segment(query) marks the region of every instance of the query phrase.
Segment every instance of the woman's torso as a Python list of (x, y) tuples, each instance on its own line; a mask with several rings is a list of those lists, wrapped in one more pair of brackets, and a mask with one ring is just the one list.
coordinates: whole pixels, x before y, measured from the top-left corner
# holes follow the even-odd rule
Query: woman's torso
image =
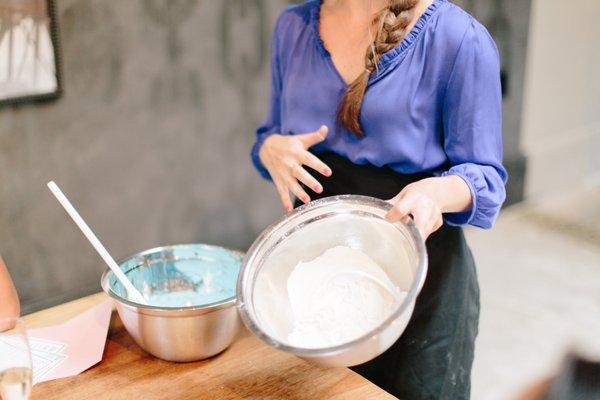
[(443, 170), (449, 162), (444, 151), (442, 114), (445, 92), (455, 57), (466, 29), (473, 21), (469, 15), (445, 0), (435, 0), (417, 21), (412, 29), (398, 46), (383, 55), (378, 65), (378, 70), (371, 76), (361, 109), (361, 120), (365, 133), (365, 138), (358, 138), (337, 124), (336, 119), (337, 105), (347, 86), (332, 62), (331, 57), (319, 35), (319, 21), (320, 1), (314, 0), (298, 6), (291, 7), (283, 15), (276, 32), (279, 37), (280, 74), (282, 79), (281, 104), (281, 134), (294, 134), (312, 131), (324, 124), (332, 128), (326, 141), (312, 149), (316, 152), (330, 151), (346, 157), (356, 164), (386, 165), (399, 172), (406, 173)]

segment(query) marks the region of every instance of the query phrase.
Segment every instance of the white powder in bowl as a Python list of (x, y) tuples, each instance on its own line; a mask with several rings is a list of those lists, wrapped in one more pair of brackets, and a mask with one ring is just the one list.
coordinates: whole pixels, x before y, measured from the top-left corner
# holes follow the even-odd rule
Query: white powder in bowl
[(293, 329), (287, 338), (291, 345), (304, 348), (323, 348), (345, 343), (364, 335), (381, 324), (403, 300), (407, 294), (393, 284), (383, 269), (362, 251), (343, 246), (338, 246), (327, 250), (323, 254), (311, 261), (298, 263), (288, 278), (287, 288), (293, 316)]

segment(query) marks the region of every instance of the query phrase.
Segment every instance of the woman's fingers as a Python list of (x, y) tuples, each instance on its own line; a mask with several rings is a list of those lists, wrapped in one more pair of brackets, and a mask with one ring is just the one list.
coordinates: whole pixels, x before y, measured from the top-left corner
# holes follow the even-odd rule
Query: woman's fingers
[(310, 174), (301, 166), (297, 165), (292, 172), (293, 176), (308, 187), (312, 189), (316, 193), (321, 193), (323, 189), (321, 184)]
[[(302, 165), (306, 165), (325, 176), (331, 176), (332, 170), (316, 156), (307, 151), (307, 149), (321, 142), (326, 138), (328, 130), (327, 126), (321, 126), (316, 132), (299, 135), (287, 136), (273, 135), (274, 139), (269, 142), (265, 141), (261, 150), (261, 160), (268, 170), (272, 177), (284, 207), (288, 212), (294, 207), (290, 197), (290, 191), (304, 203), (310, 202), (311, 198), (302, 187), (300, 182), (311, 188), (316, 193), (323, 193), (323, 187)], [(270, 151), (266, 150), (268, 144)]]
[(399, 202), (402, 197), (403, 197), (405, 193), (406, 192), (402, 191), (397, 194), (397, 195), (392, 198), (388, 200), (385, 201), (389, 203), (393, 206), (398, 202)]
[(424, 240), (443, 225), (442, 211), (434, 196), (431, 196), (423, 186), (419, 187), (420, 181), (407, 186), (397, 195), (388, 201), (394, 207), (386, 214), (386, 219), (391, 222), (395, 222), (400, 220), (408, 215), (412, 216), (415, 225)]
[[(299, 161), (303, 164), (306, 165), (325, 176), (330, 176), (332, 173), (330, 168), (316, 156), (306, 150)], [(328, 130), (327, 126), (323, 125), (317, 131), (310, 133), (299, 135), (297, 136), (303, 145), (305, 150), (325, 140)]]
[(306, 150), (307, 149), (323, 141), (326, 137), (328, 132), (328, 128), (323, 124), (317, 131), (305, 134), (297, 135), (298, 138), (303, 144)]
[(288, 189), (279, 177), (273, 177), (273, 181), (279, 194), (281, 202), (286, 212), (290, 212), (293, 208)]
[(304, 203), (307, 203), (311, 201), (310, 197), (302, 188), (298, 182), (294, 177), (290, 177), (285, 182), (287, 186), (295, 196), (299, 199)]
[(432, 205), (426, 202), (419, 201), (418, 197), (409, 194), (404, 196), (398, 196), (389, 201), (393, 201), (399, 197), (393, 207), (386, 216), (386, 220), (393, 222), (398, 221), (409, 215), (411, 215), (416, 226), (424, 240), (435, 230), (436, 221), (436, 212)]
[(322, 161), (318, 157), (311, 153), (307, 151), (305, 151), (303, 156), (301, 160), (300, 159), (301, 163), (309, 167), (327, 177), (331, 176), (332, 172), (330, 168)]
[(412, 213), (415, 201), (414, 201), (413, 197), (408, 196), (404, 196), (399, 199), (393, 206), (391, 210), (387, 213), (385, 218), (390, 222), (395, 222), (400, 220), (406, 216)]
[(419, 204), (413, 212), (413, 216), (415, 225), (419, 231), (423, 239), (425, 241), (431, 232), (432, 232), (434, 223), (435, 223), (434, 216), (434, 210), (430, 205), (426, 204)]
[(422, 237), (425, 240), (443, 224), (441, 213), (437, 207), (432, 203), (428, 201), (417, 201), (410, 212), (413, 216), (414, 222)]

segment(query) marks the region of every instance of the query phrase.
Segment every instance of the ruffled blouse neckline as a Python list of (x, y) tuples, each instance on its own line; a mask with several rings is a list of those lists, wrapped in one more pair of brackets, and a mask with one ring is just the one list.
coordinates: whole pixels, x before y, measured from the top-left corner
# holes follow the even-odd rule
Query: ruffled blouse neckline
[[(390, 65), (395, 60), (404, 54), (415, 42), (418, 38), (430, 19), (435, 13), (448, 0), (434, 0), (422, 14), (417, 21), (411, 30), (397, 46), (391, 49), (382, 55), (377, 66), (378, 73), (372, 75), (378, 75)], [(311, 5), (310, 14), (310, 22), (318, 50), (324, 56), (331, 57), (330, 53), (326, 48), (319, 31), (320, 15), (320, 9), (324, 0), (313, 0)]]

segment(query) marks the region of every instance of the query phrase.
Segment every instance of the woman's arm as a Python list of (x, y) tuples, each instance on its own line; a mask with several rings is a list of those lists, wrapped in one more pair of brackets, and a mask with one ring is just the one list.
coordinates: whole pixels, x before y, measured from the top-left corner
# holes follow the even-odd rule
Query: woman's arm
[(0, 260), (0, 319), (5, 318), (18, 317), (20, 313), (20, 305), (16, 289), (5, 265), (1, 257)]
[(268, 113), (265, 119), (256, 131), (256, 140), (251, 151), (251, 158), (256, 168), (263, 178), (271, 180), (272, 178), (268, 170), (264, 165), (261, 159), (260, 154), (263, 144), (270, 136), (281, 133), (281, 109), (280, 105), (281, 101), (282, 83), (282, 68), (281, 61), (279, 57), (279, 38), (283, 15), (284, 14), (280, 14), (276, 21), (274, 29), (271, 36), (270, 53), (271, 80)]
[(281, 118), (282, 66), (279, 56), (280, 48), (279, 39), (282, 23), (285, 27), (286, 21), (282, 22), (283, 14), (277, 20), (272, 36), (271, 45), (271, 88), (269, 110), (267, 117), (256, 132), (256, 141), (253, 146), (251, 154), (254, 165), (264, 178), (272, 180), (279, 194), (282, 205), (286, 211), (291, 211), (293, 207), (290, 192), (305, 203), (310, 202), (310, 197), (302, 187), (301, 182), (316, 193), (322, 193), (322, 186), (303, 166), (307, 166), (325, 176), (331, 176), (331, 169), (307, 150), (311, 147), (324, 140), (328, 131), (327, 126), (322, 126), (315, 131), (302, 134), (289, 135), (281, 134)]
[(502, 165), (502, 106), (498, 52), (490, 36), (483, 26), (472, 19), (463, 36), (448, 79), (443, 106), (444, 150), (448, 159), (449, 169), (441, 172), (439, 177), (425, 179), (408, 186), (392, 200), (396, 207), (387, 216), (392, 220), (396, 220), (408, 214), (412, 215), (424, 238), (441, 226), (443, 221), (451, 225), (461, 225), (468, 224), (484, 228), (491, 228), (505, 198), (506, 171)]

